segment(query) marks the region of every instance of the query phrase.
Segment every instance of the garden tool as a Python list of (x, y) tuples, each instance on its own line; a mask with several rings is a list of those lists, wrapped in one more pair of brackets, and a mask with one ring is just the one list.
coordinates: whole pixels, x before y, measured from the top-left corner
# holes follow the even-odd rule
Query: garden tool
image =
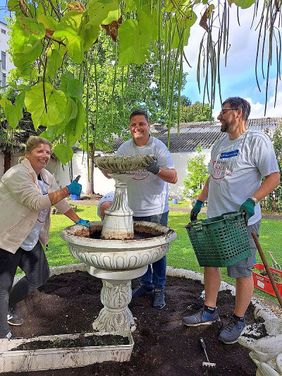
[(253, 238), (259, 253), (264, 266), (269, 278), (274, 291), (281, 307), (282, 307), (282, 298), (277, 287), (273, 276), (272, 273), (269, 268), (268, 263), (265, 256), (260, 244), (256, 233), (254, 232), (252, 232), (252, 236)]
[(280, 264), (278, 264), (278, 263), (275, 259), (271, 251), (268, 252), (272, 260), (273, 269), (274, 268), (280, 270), (282, 270), (282, 268)]
[(206, 347), (206, 345), (204, 340), (201, 336), (199, 340), (207, 360), (202, 362), (202, 367), (206, 370), (214, 370), (216, 367), (216, 363), (210, 362), (207, 352)]
[(74, 180), (74, 181), (78, 182), (81, 176), (82, 175), (78, 175)]

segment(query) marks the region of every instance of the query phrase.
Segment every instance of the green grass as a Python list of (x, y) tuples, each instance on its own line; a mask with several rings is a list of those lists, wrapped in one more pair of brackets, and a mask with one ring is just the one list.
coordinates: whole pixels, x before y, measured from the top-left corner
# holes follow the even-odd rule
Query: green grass
[[(185, 227), (188, 222), (189, 212), (171, 211), (169, 215), (169, 226), (175, 230), (177, 234), (177, 238), (171, 245), (167, 257), (168, 265), (177, 268), (182, 268), (202, 272), (203, 268), (199, 267), (198, 263), (187, 234)], [(71, 220), (60, 214), (52, 215), (49, 245), (47, 252), (46, 252), (50, 266), (54, 266), (65, 265), (75, 263), (79, 262), (71, 256), (66, 243), (61, 237), (61, 233), (64, 228), (72, 224)], [(273, 264), (267, 251), (271, 251), (278, 263), (282, 264), (282, 254), (281, 250), (282, 238), (282, 220), (267, 220), (263, 219), (260, 234), (260, 243), (271, 266)], [(83, 218), (93, 220), (98, 220), (96, 213), (96, 206), (86, 206), (78, 204), (77, 214)], [(221, 268), (222, 276), (223, 280), (229, 283), (234, 283), (234, 280), (228, 277), (225, 268)], [(258, 253), (257, 255), (257, 262), (261, 263)]]

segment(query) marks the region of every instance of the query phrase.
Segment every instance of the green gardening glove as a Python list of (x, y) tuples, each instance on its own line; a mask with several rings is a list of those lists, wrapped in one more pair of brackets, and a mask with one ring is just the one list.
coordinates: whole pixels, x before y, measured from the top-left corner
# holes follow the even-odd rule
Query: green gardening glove
[(241, 212), (245, 215), (246, 221), (247, 222), (255, 213), (255, 201), (253, 199), (249, 198), (241, 205), (241, 206), (239, 210)]
[(200, 213), (201, 209), (203, 206), (203, 201), (199, 200), (197, 200), (194, 205), (190, 213), (190, 220), (192, 221), (196, 221), (197, 219), (198, 214)]

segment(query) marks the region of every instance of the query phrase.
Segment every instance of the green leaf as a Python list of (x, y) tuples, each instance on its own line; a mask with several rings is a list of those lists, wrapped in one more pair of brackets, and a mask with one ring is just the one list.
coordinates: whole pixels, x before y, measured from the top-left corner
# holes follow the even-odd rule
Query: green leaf
[(22, 95), (17, 102), (16, 102), (14, 106), (8, 99), (4, 98), (0, 99), (0, 104), (4, 110), (4, 114), (6, 118), (8, 123), (12, 128), (16, 128), (18, 125), (19, 120), (21, 120), (23, 116), (23, 100), (24, 96)]
[(60, 89), (65, 92), (68, 96), (75, 98), (82, 98), (83, 90), (83, 84), (79, 79), (75, 79), (71, 73), (68, 72), (61, 76), (61, 82)]
[(28, 36), (28, 37), (32, 37), (41, 40), (45, 35), (45, 29), (43, 24), (39, 23), (34, 19), (29, 17), (21, 16), (17, 16), (17, 21), (21, 28), (24, 34)]
[(73, 155), (73, 151), (72, 148), (67, 145), (63, 144), (58, 144), (54, 147), (53, 151), (57, 158), (64, 164), (65, 164), (71, 160)]
[(45, 29), (57, 30), (56, 29), (58, 24), (55, 20), (54, 17), (45, 15), (46, 14), (42, 14), (37, 18), (40, 23), (44, 25)]
[(57, 49), (52, 49), (50, 53), (50, 56), (48, 56), (47, 64), (47, 68), (46, 73), (47, 77), (54, 78), (58, 70), (61, 66), (63, 61), (63, 59), (61, 55), (58, 51)]
[(66, 125), (65, 132), (67, 143), (69, 145), (74, 145), (76, 141), (78, 141), (81, 137), (83, 133), (85, 126), (85, 110), (81, 102), (77, 101), (76, 103), (78, 111), (77, 112), (77, 118), (73, 119)]
[(117, 0), (90, 0), (87, 7), (87, 12), (89, 17), (89, 21), (92, 25), (97, 26), (99, 26), (107, 17), (110, 11), (116, 11), (119, 9), (119, 5)]
[(47, 113), (46, 111), (43, 92), (43, 83), (41, 82), (34, 86), (26, 92), (25, 100), (25, 104), (27, 111), (31, 113), (32, 119), (36, 129), (39, 125), (50, 126), (60, 124), (64, 119), (66, 115), (67, 109), (67, 99), (65, 93), (59, 90), (57, 90), (50, 84), (46, 82), (45, 85), (45, 93), (47, 108)]
[(57, 27), (57, 29), (53, 35), (54, 39), (58, 39), (64, 41), (70, 57), (77, 63), (80, 64), (83, 59), (84, 54), (83, 43), (81, 36), (79, 34), (83, 14), (75, 11), (71, 11), (66, 14), (61, 20)]
[(145, 62), (148, 49), (149, 45), (149, 41), (144, 38), (142, 38), (142, 34), (137, 20), (129, 19), (123, 23), (119, 29), (119, 65), (121, 66), (126, 65), (132, 63), (138, 64), (142, 64)]
[(250, 7), (254, 4), (256, 0), (228, 0), (229, 5), (233, 5), (231, 4), (233, 3), (239, 7), (243, 9), (246, 9)]
[(7, 5), (9, 10), (16, 13), (18, 16), (18, 14), (22, 14), (22, 13), (19, 2), (18, 0), (8, 0), (8, 4)]
[(104, 25), (108, 25), (112, 23), (113, 21), (117, 21), (119, 19), (120, 15), (120, 11), (119, 9), (115, 9), (117, 10), (110, 11), (108, 14), (107, 18), (102, 21), (103, 26)]

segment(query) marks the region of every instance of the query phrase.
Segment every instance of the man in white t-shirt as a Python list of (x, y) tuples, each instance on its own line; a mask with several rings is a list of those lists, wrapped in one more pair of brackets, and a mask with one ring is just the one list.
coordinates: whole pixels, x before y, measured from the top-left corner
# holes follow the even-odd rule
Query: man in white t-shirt
[[(168, 183), (177, 183), (177, 173), (173, 166), (172, 158), (165, 144), (156, 138), (150, 135), (150, 130), (148, 116), (146, 112), (142, 110), (136, 110), (130, 114), (130, 123), (129, 127), (132, 137), (132, 139), (122, 144), (117, 151), (117, 155), (122, 156), (151, 155), (155, 156), (156, 160), (147, 167), (148, 171), (133, 175), (128, 181), (128, 200), (129, 206), (133, 211), (133, 219), (136, 221), (145, 221), (159, 223), (166, 226), (168, 221)], [(149, 266), (148, 270), (140, 280), (140, 287), (133, 291), (133, 297), (138, 297), (146, 295), (153, 295), (153, 308), (162, 309), (165, 305), (165, 293), (164, 293), (166, 278), (166, 259), (165, 255), (162, 259)]]
[[(221, 331), (219, 335), (219, 340), (226, 344), (233, 344), (237, 341), (245, 326), (244, 316), (252, 297), (253, 289), (252, 268), (255, 260), (256, 248), (251, 232), (258, 233), (261, 217), (261, 212), (259, 201), (273, 191), (280, 183), (279, 169), (272, 143), (265, 133), (247, 130), (247, 121), (250, 111), (250, 104), (244, 99), (237, 97), (232, 97), (224, 101), (218, 119), (221, 123), (221, 131), (225, 133), (224, 137), (215, 143), (211, 151), (211, 159), (209, 165), (209, 177), (191, 212), (190, 220), (196, 220), (205, 200), (208, 200), (207, 214), (208, 218), (219, 216), (227, 212), (241, 211), (245, 213), (248, 222), (247, 226), (252, 256), (227, 268), (229, 276), (236, 279), (236, 295), (234, 313), (230, 321)], [(204, 267), (205, 293), (204, 307), (194, 314), (183, 318), (183, 325), (190, 326), (208, 325), (219, 320), (219, 313), (216, 305), (218, 292), (221, 281), (219, 269), (215, 267)]]
[(105, 215), (105, 211), (110, 207), (114, 199), (114, 192), (112, 191), (104, 195), (99, 201), (97, 207), (97, 215), (103, 220)]

